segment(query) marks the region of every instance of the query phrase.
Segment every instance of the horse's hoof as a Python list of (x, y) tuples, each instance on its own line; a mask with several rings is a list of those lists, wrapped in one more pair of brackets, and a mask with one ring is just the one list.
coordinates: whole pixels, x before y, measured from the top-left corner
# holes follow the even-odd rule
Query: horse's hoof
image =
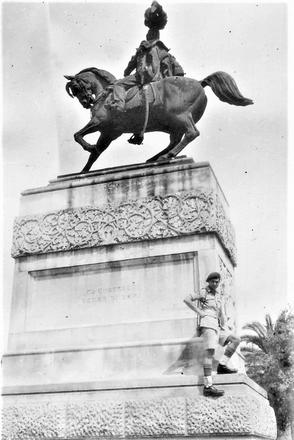
[(153, 158), (148, 159), (145, 163), (152, 163), (157, 161), (157, 159)]
[(176, 157), (173, 155), (168, 154), (166, 155), (160, 156), (157, 160), (158, 162), (169, 161), (170, 161)]

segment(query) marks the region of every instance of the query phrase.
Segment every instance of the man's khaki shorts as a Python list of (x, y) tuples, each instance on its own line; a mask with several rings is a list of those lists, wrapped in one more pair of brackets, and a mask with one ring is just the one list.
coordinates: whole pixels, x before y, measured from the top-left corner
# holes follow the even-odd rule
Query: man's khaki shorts
[(210, 328), (202, 327), (200, 330), (201, 337), (203, 338), (204, 344), (204, 349), (216, 349), (218, 345), (224, 346), (228, 337), (232, 335), (232, 333), (228, 330), (215, 330)]

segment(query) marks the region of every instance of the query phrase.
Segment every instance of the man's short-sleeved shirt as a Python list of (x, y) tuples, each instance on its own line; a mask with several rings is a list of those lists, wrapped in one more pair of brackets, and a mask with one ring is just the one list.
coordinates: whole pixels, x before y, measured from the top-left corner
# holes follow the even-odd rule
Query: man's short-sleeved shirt
[(214, 293), (212, 293), (209, 287), (201, 289), (200, 296), (206, 299), (207, 303), (205, 304), (199, 301), (199, 308), (203, 311), (205, 315), (200, 318), (200, 327), (207, 328), (211, 328), (215, 330), (218, 330), (224, 322), (224, 319), (221, 294), (217, 291)]

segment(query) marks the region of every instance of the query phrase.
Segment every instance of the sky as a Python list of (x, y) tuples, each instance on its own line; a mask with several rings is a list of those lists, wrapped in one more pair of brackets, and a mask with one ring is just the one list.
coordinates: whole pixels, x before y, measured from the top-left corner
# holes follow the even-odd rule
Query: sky
[[(287, 49), (287, 4), (258, 2), (242, 3), (177, 2), (166, 0), (161, 3), (168, 16), (168, 23), (159, 36), (183, 67), (187, 76), (199, 80), (220, 69), (232, 75), (243, 95), (254, 100), (254, 106), (242, 107), (231, 106), (222, 102), (207, 88), (208, 105), (204, 115), (197, 125), (201, 135), (181, 152), (196, 161), (209, 161), (230, 204), (231, 217), (236, 233), (238, 264), (235, 273), (239, 325), (254, 320), (263, 321), (265, 313), (270, 313), (274, 319), (290, 300), (286, 282), (287, 152)], [(3, 274), (4, 328), (7, 330), (14, 263), (10, 255), (13, 218), (18, 215), (20, 192), (26, 189), (45, 185), (57, 175), (81, 171), (87, 159), (87, 154), (74, 140), (72, 135), (89, 121), (89, 112), (66, 94), (64, 74), (73, 75), (87, 67), (103, 68), (120, 78), (128, 62), (148, 30), (144, 25), (144, 12), (151, 2), (12, 2), (2, 3), (2, 20), (3, 114), (2, 163), (3, 201)], [(127, 143), (127, 134), (114, 141), (94, 165), (92, 169), (144, 162), (168, 144), (168, 135), (161, 133), (146, 134), (143, 146), (133, 146)], [(92, 144), (96, 141), (98, 134), (92, 134), (88, 138)]]

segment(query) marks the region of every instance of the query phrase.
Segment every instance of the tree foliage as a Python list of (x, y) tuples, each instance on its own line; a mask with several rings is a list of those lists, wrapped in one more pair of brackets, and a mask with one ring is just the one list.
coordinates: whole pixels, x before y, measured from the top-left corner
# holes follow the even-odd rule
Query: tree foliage
[(294, 315), (289, 309), (282, 311), (274, 324), (269, 314), (265, 316), (265, 325), (255, 321), (247, 324), (242, 328), (250, 331), (243, 335), (242, 340), (247, 344), (242, 348), (242, 352), (245, 357), (245, 362), (248, 376), (250, 377), (266, 390), (268, 394), (269, 401), (275, 412), (279, 432), (285, 431), (293, 421), (294, 359)]

